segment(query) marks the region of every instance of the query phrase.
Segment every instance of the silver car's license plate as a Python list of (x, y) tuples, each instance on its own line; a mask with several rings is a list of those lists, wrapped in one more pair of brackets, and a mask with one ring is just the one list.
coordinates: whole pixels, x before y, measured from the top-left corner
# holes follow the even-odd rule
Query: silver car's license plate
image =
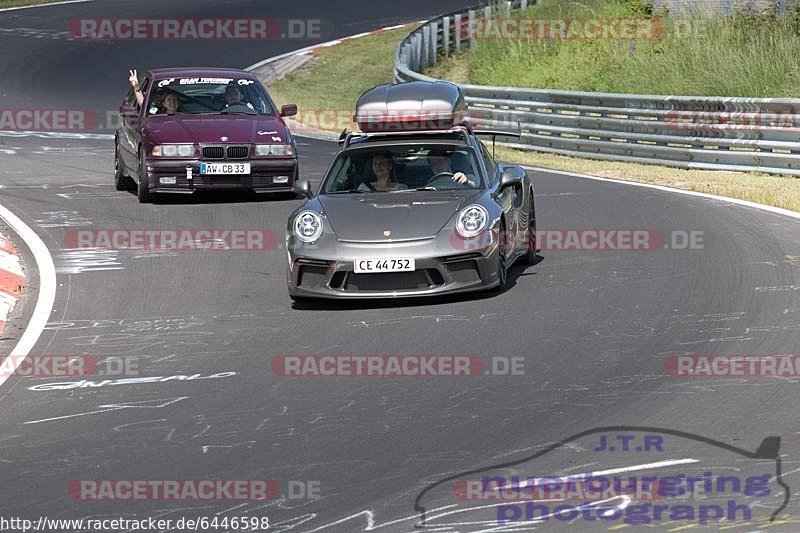
[(354, 261), (354, 273), (371, 273), (394, 272), (408, 272), (415, 271), (415, 262), (414, 258), (362, 258)]
[(205, 175), (249, 175), (251, 171), (250, 163), (200, 163), (200, 174)]

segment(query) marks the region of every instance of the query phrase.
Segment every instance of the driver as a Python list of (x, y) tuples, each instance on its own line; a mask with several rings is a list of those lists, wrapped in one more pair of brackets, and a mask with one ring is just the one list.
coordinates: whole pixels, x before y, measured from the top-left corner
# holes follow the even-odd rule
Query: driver
[(462, 172), (453, 172), (451, 169), (451, 159), (448, 151), (439, 149), (432, 149), (427, 156), (427, 160), (432, 172), (432, 176), (443, 173), (452, 174), (452, 180), (460, 184), (476, 188), (477, 183)]
[(236, 106), (246, 106), (249, 110), (254, 110), (253, 104), (247, 101), (246, 101), (244, 93), (240, 87), (236, 85), (227, 85), (225, 93), (223, 110)]
[(240, 88), (236, 86), (227, 86), (225, 93), (225, 101), (226, 107), (240, 103), (241, 103), (244, 98), (244, 96)]

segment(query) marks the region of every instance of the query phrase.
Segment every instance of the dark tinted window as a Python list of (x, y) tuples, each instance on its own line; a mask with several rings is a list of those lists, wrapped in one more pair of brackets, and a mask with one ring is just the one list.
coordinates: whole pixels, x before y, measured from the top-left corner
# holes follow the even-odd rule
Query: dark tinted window
[(479, 142), (481, 152), (487, 171), (489, 175), (489, 179), (492, 183), (496, 182), (498, 178), (496, 175), (496, 164), (493, 159), (489, 152), (483, 143)]

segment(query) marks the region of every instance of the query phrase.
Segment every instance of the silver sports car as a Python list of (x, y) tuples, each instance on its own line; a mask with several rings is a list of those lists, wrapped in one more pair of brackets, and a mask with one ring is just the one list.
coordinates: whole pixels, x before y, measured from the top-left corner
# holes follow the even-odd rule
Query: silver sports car
[(342, 148), (330, 166), (316, 194), (312, 194), (309, 180), (298, 180), (294, 190), (310, 199), (290, 215), (287, 226), (288, 288), (291, 298), (380, 298), (419, 296), (507, 287), (507, 268), (521, 257), (530, 265), (536, 260), (534, 186), (521, 167), (496, 163), (466, 119), (466, 104), (458, 86), (446, 82), (410, 82), (373, 88), (360, 97), (355, 117), (363, 133), (350, 133), (341, 142)]

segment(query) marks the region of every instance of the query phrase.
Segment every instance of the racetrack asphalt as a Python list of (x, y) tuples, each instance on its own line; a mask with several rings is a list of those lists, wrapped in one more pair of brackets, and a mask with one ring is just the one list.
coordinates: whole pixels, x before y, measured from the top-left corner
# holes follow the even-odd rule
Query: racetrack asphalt
[[(449, 476), (527, 456), (546, 445), (598, 426), (651, 426), (683, 431), (754, 451), (766, 436), (781, 436), (784, 481), (792, 488), (786, 522), (769, 530), (798, 531), (796, 495), (799, 423), (793, 409), (800, 395), (796, 378), (676, 378), (665, 373), (664, 360), (672, 354), (797, 354), (800, 343), (800, 243), (797, 220), (717, 201), (545, 172), (534, 174), (539, 229), (617, 228), (704, 232), (702, 249), (635, 251), (542, 251), (537, 265), (512, 269), (513, 286), (503, 294), (292, 307), (285, 289), (285, 250), (146, 253), (66, 251), (67, 233), (77, 229), (267, 229), (282, 238), (288, 214), (302, 201), (226, 195), (140, 205), (133, 194), (113, 190), (113, 144), (109, 140), (20, 137), (0, 133), (0, 200), (38, 233), (52, 251), (59, 282), (51, 322), (32, 353), (130, 358), (141, 376), (210, 378), (44, 390), (30, 388), (80, 378), (11, 378), (0, 390), (0, 516), (31, 518), (231, 516), (268, 516), (276, 531), (412, 531), (417, 518), (415, 499), (426, 486)], [(320, 18), (333, 22), (333, 38), (421, 18), (461, 6), (462, 2), (249, 2), (181, 2), (92, 2), (0, 13), (0, 92), (4, 108), (115, 109), (127, 86), (127, 68), (217, 64), (244, 67), (264, 58), (313, 43), (307, 39), (264, 42), (74, 42), (62, 38), (68, 20), (84, 17), (228, 17)], [(413, 378), (285, 378), (272, 373), (272, 357), (301, 354), (418, 354), (524, 358), (524, 374)], [(319, 482), (321, 498), (273, 502), (80, 501), (67, 496), (69, 481), (83, 479), (269, 479)], [(317, 183), (336, 149), (336, 143), (300, 138), (301, 173)], [(537, 475), (611, 468), (619, 458), (588, 454), (541, 463)], [(619, 522), (544, 523), (563, 531), (608, 529)], [(683, 446), (658, 456), (658, 460), (713, 456), (711, 452)], [(719, 458), (729, 470), (740, 467), (734, 459)], [(451, 525), (443, 531), (489, 530)], [(667, 530), (677, 524), (661, 522), (654, 529)], [(741, 531), (757, 527), (741, 521)], [(641, 464), (655, 460), (643, 453)]]

